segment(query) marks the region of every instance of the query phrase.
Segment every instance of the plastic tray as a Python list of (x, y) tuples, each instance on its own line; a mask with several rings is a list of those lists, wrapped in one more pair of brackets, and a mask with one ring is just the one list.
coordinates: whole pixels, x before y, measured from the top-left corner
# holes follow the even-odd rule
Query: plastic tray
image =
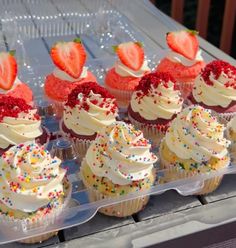
[[(67, 5), (63, 4), (64, 0), (58, 0), (56, 9), (54, 4), (57, 0), (53, 0), (48, 8), (44, 8), (45, 0), (35, 1), (36, 0), (6, 1), (4, 6), (8, 6), (6, 9), (2, 8), (0, 12), (4, 14), (2, 20), (2, 34), (5, 38), (7, 43), (6, 49), (14, 48), (18, 48), (18, 60), (20, 60), (19, 70), (19, 77), (24, 81), (29, 83), (35, 94), (36, 102), (42, 103), (43, 99), (43, 87), (45, 76), (52, 71), (53, 67), (47, 51), (52, 43), (60, 39), (67, 40), (77, 36), (81, 36), (90, 57), (87, 62), (87, 66), (97, 77), (102, 85), (106, 70), (114, 64), (115, 56), (111, 57), (111, 45), (130, 40), (137, 40), (142, 41), (145, 45), (147, 57), (150, 63), (150, 67), (153, 69), (165, 52), (159, 48), (150, 39), (145, 36), (122, 14), (111, 8), (112, 1), (93, 0), (93, 4), (88, 6), (88, 1), (84, 0), (78, 1), (85, 7), (81, 10), (76, 10), (76, 1), (72, 1), (75, 5)], [(69, 167), (68, 174), (69, 179), (73, 185), (71, 204), (55, 221), (53, 225), (27, 230), (24, 225), (24, 220), (20, 226), (1, 226), (0, 228), (0, 244), (11, 242), (42, 234), (53, 231), (67, 228), (85, 223), (95, 215), (99, 208), (146, 195), (160, 194), (168, 190), (173, 189), (183, 195), (190, 195), (195, 193), (200, 190), (203, 185), (203, 181), (213, 177), (231, 173), (236, 173), (236, 165), (231, 164), (228, 168), (223, 169), (216, 172), (211, 172), (186, 179), (176, 180), (164, 184), (166, 170), (157, 172), (157, 180), (154, 186), (149, 190), (118, 197), (114, 199), (105, 199), (93, 202), (89, 202), (88, 191), (84, 189), (81, 181), (78, 176), (79, 172), (79, 162), (76, 160), (68, 160), (63, 163), (63, 167)], [(55, 121), (51, 123), (45, 120), (48, 129), (55, 128)], [(37, 57), (33, 57), (35, 50), (38, 50)], [(17, 34), (11, 39), (9, 39), (13, 33)], [(95, 59), (98, 57), (107, 57), (100, 59)], [(44, 52), (40, 50), (43, 45)], [(4, 235), (1, 230), (4, 227)], [(6, 15), (5, 10), (8, 11)]]
[[(76, 160), (68, 160), (63, 163), (63, 167), (68, 167), (68, 177), (73, 185), (72, 196), (70, 207), (64, 211), (62, 215), (57, 219), (53, 225), (43, 227), (29, 230), (25, 230), (24, 221), (22, 221), (22, 226), (4, 226), (4, 229), (10, 229), (6, 232), (8, 235), (0, 233), (0, 244), (10, 242), (56, 230), (68, 228), (76, 225), (80, 225), (89, 220), (95, 215), (99, 208), (124, 201), (134, 199), (143, 196), (156, 194), (160, 194), (166, 191), (173, 189), (182, 195), (192, 195), (199, 191), (204, 186), (204, 180), (209, 179), (213, 177), (231, 173), (236, 173), (236, 165), (231, 164), (229, 167), (218, 171), (214, 171), (204, 174), (200, 174), (187, 179), (175, 180), (164, 184), (166, 171), (167, 170), (157, 171), (157, 180), (154, 186), (149, 190), (130, 194), (126, 196), (122, 196), (112, 199), (105, 199), (92, 202), (89, 201), (88, 190), (84, 189), (83, 185), (79, 177), (79, 162)], [(42, 99), (42, 89), (45, 76), (52, 71), (53, 67), (52, 65), (35, 67), (34, 73), (27, 74), (24, 70), (19, 73), (23, 75), (35, 92), (39, 92), (36, 98)], [(114, 62), (115, 58), (108, 58), (104, 59), (95, 59), (88, 61), (87, 65), (97, 77), (102, 85), (104, 76), (107, 70)], [(148, 58), (149, 64), (153, 69), (165, 52), (164, 50), (157, 55)], [(49, 129), (55, 128), (55, 121), (50, 127), (50, 123), (46, 119), (46, 124)], [(154, 147), (155, 151), (157, 154), (157, 150)], [(158, 169), (158, 164), (156, 166)]]

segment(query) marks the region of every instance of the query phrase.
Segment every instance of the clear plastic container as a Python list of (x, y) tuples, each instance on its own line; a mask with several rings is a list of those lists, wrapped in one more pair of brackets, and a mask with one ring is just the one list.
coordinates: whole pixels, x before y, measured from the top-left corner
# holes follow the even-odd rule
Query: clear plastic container
[[(68, 40), (78, 36), (82, 38), (89, 55), (87, 65), (91, 71), (95, 74), (99, 82), (103, 84), (104, 76), (106, 72), (113, 64), (116, 58), (112, 52), (111, 46), (125, 41), (134, 40), (140, 41), (144, 43), (147, 57), (151, 68), (154, 69), (160, 59), (166, 54), (162, 49), (146, 36), (123, 15), (112, 8), (112, 1), (98, 0), (89, 1), (85, 0), (71, 0), (69, 5), (65, 0), (53, 0), (49, 2), (45, 0), (24, 0), (20, 1), (16, 0), (4, 0), (4, 8), (0, 10), (2, 17), (2, 32), (6, 37), (6, 43), (13, 32), (21, 35), (17, 35), (11, 46), (14, 46), (18, 42), (23, 55), (19, 55), (18, 59), (22, 58), (24, 66), (19, 66), (19, 78), (28, 83), (33, 90), (35, 95), (35, 101), (44, 116), (44, 123), (51, 131), (56, 133), (58, 129), (58, 122), (54, 115), (46, 110), (50, 105), (44, 97), (43, 90), (45, 76), (53, 71), (53, 67), (48, 52), (51, 44), (58, 40)], [(26, 229), (22, 220), (22, 225), (13, 226), (1, 225), (0, 230), (0, 244), (3, 244), (83, 224), (88, 221), (96, 214), (98, 210), (104, 207), (156, 194), (161, 194), (166, 191), (173, 189), (183, 195), (190, 195), (195, 194), (201, 190), (204, 186), (205, 180), (231, 173), (236, 173), (236, 165), (232, 164), (227, 168), (203, 174), (199, 174), (188, 178), (177, 179), (166, 182), (166, 176), (169, 172), (165, 170), (157, 170), (157, 179), (154, 185), (151, 189), (113, 198), (99, 199), (92, 201), (89, 197), (89, 190), (85, 189), (79, 176), (79, 169), (80, 165), (77, 158), (73, 156), (73, 152), (69, 143), (59, 139), (53, 141), (51, 153), (60, 157), (63, 159), (62, 167), (69, 167), (68, 173), (68, 177), (73, 186), (72, 189), (72, 196), (70, 204), (54, 222), (49, 225), (46, 224), (36, 228)], [(63, 156), (69, 153), (70, 157)], [(121, 1), (124, 3), (129, 1)], [(80, 9), (76, 8), (80, 5)], [(2, 231), (4, 227), (4, 234)]]

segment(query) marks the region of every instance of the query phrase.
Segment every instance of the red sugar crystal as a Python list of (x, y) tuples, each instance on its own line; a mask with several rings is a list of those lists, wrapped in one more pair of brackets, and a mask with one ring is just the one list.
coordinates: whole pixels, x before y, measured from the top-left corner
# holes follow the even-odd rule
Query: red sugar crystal
[(164, 87), (169, 88), (168, 83), (170, 81), (174, 83), (174, 89), (177, 90), (176, 82), (172, 76), (168, 73), (166, 72), (155, 72), (153, 73), (148, 74), (144, 76), (143, 76), (135, 90), (138, 91), (142, 91), (143, 93), (143, 95), (147, 95), (151, 86), (151, 85), (155, 88), (157, 88), (159, 84), (163, 83)]
[[(5, 117), (10, 117), (17, 118), (19, 114), (23, 112), (26, 113), (33, 109), (31, 106), (26, 103), (24, 99), (16, 98), (15, 98), (11, 96), (1, 95), (0, 98), (0, 120), (1, 122), (4, 118)], [(40, 119), (39, 115), (35, 114), (34, 117), (34, 118), (38, 120)]]
[[(206, 84), (211, 85), (212, 87), (213, 83), (210, 81), (209, 77), (211, 73), (214, 75), (215, 79), (218, 79), (221, 73), (223, 72), (231, 79), (235, 79), (236, 81), (236, 67), (235, 67), (231, 65), (227, 62), (220, 60), (215, 60), (208, 64), (207, 64), (205, 68), (201, 70), (201, 75), (203, 78)], [(227, 85), (226, 86), (227, 88)]]
[[(93, 91), (94, 94), (98, 94), (101, 95), (102, 98), (107, 98), (114, 99), (116, 98), (112, 95), (103, 87), (94, 82), (87, 82), (80, 85), (79, 85), (69, 94), (68, 99), (66, 103), (66, 106), (68, 106), (72, 108), (76, 106), (77, 104), (80, 105), (81, 105), (81, 100), (77, 98), (79, 94), (82, 93), (85, 98), (89, 97), (91, 91)], [(83, 101), (82, 106), (83, 104), (82, 108), (84, 108), (87, 112), (89, 109), (89, 107), (87, 103)], [(116, 101), (114, 102), (114, 106), (111, 111), (111, 112), (115, 113), (118, 107)], [(90, 101), (94, 104), (98, 104), (98, 102), (99, 101), (95, 100)]]

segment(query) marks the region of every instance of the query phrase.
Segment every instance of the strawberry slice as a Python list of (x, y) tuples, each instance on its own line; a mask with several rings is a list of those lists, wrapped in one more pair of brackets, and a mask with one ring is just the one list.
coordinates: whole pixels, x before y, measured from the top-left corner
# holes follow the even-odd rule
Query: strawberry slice
[(119, 58), (124, 65), (135, 71), (137, 71), (142, 67), (144, 60), (144, 51), (141, 43), (139, 42), (126, 42), (128, 43), (123, 43), (117, 46), (113, 46), (114, 51), (116, 52)]
[(167, 33), (166, 39), (167, 41), (168, 46), (175, 52), (176, 52), (191, 60), (195, 59), (197, 53), (199, 48), (199, 44), (198, 40), (196, 36), (198, 33), (197, 31), (191, 30), (184, 30), (180, 31), (172, 32)]
[(79, 38), (78, 38), (73, 41), (67, 42), (59, 42), (54, 45), (51, 50), (50, 54), (54, 63), (57, 67), (65, 72), (75, 79), (79, 78), (82, 72), (86, 59), (86, 53), (84, 48)]
[(0, 55), (0, 88), (4, 90), (10, 90), (13, 85), (17, 75), (17, 64), (14, 55), (14, 51), (9, 51), (11, 52), (1, 52)]

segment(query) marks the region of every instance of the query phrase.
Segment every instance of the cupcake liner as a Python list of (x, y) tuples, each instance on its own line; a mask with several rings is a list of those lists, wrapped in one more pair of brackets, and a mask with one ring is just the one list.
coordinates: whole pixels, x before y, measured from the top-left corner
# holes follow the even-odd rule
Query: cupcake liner
[(45, 143), (44, 144), (40, 144), (43, 145), (46, 150), (50, 141), (51, 137), (50, 131), (45, 127), (43, 127), (43, 129), (46, 133), (47, 135), (47, 139)]
[(60, 132), (62, 136), (70, 141), (76, 154), (81, 162), (83, 158), (84, 158), (89, 147), (92, 142), (92, 140), (80, 139), (81, 138), (71, 137), (72, 136), (68, 133), (64, 132), (61, 126), (62, 124), (62, 120), (61, 120), (59, 125), (60, 127)]
[[(17, 229), (21, 230), (22, 229), (26, 232), (33, 229), (41, 228), (45, 226), (53, 225), (56, 219), (68, 205), (70, 201), (71, 198), (72, 188), (71, 184), (69, 182), (69, 189), (66, 197), (63, 204), (56, 209), (55, 209), (48, 214), (40, 217), (41, 218), (30, 220), (32, 219), (27, 219), (23, 220), (15, 219), (12, 217), (4, 215), (0, 215), (0, 221), (2, 225), (9, 225), (13, 227), (17, 230)], [(46, 240), (56, 235), (58, 231), (55, 231), (47, 233), (41, 235), (28, 238), (19, 241), (17, 242), (28, 244), (32, 244), (41, 242)]]
[(133, 91), (128, 91), (115, 89), (110, 87), (106, 84), (105, 83), (105, 88), (116, 98), (118, 106), (121, 108), (127, 108), (131, 99), (131, 98)]
[(178, 86), (178, 87), (181, 93), (181, 97), (182, 95), (183, 99), (187, 99), (187, 98), (191, 93), (194, 86), (194, 81), (190, 82), (192, 81), (188, 82), (182, 82), (180, 81), (175, 84)]
[(232, 119), (236, 116), (236, 112), (228, 113), (219, 113), (215, 111), (214, 110), (215, 115), (219, 118), (219, 122), (220, 120), (223, 124), (227, 124)]
[[(165, 181), (168, 182), (191, 177), (198, 174), (196, 173), (198, 172), (193, 172), (189, 171), (181, 170), (177, 167), (175, 165), (171, 164), (162, 157), (161, 152), (160, 155), (160, 169), (167, 169), (167, 171), (165, 173)], [(220, 184), (223, 177), (224, 176), (217, 176), (219, 177), (214, 177), (210, 179), (204, 180), (204, 184), (202, 188), (197, 192), (192, 195), (205, 195), (210, 193), (216, 190)]]
[[(104, 207), (100, 208), (98, 211), (104, 215), (120, 217), (125, 217), (130, 216), (140, 211), (145, 207), (149, 200), (149, 196), (144, 196), (138, 198), (111, 205)], [(89, 198), (90, 202), (92, 202), (107, 199), (114, 199), (114, 197), (111, 197), (104, 194), (93, 188), (88, 184), (86, 180), (82, 175), (82, 173), (80, 173), (80, 177), (88, 191)], [(81, 166), (82, 168), (83, 166), (83, 162)]]
[(142, 123), (136, 120), (128, 113), (128, 117), (131, 123), (138, 129), (142, 131), (143, 131), (144, 137), (152, 141), (155, 146), (158, 146), (160, 143), (166, 132), (166, 130), (160, 129), (158, 129), (156, 125)]

